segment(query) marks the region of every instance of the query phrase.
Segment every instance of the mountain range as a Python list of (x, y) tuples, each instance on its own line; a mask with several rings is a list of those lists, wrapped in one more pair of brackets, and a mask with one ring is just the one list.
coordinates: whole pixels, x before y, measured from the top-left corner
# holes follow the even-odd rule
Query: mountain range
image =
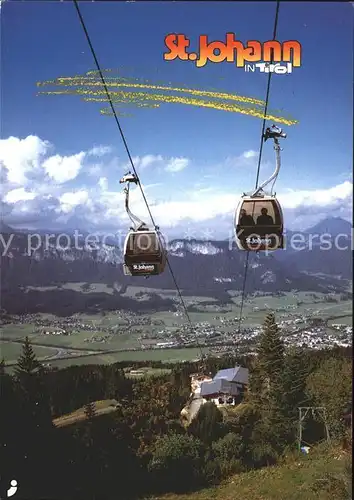
[[(84, 241), (85, 233), (75, 243), (73, 235), (70, 242), (61, 242), (61, 248), (41, 236), (41, 240), (31, 238), (36, 249), (28, 255), (29, 233), (16, 231), (2, 223), (0, 227), (1, 263), (1, 308), (11, 313), (48, 311), (66, 315), (83, 310), (122, 309), (127, 308), (135, 310), (152, 309), (175, 309), (174, 301), (152, 294), (149, 300), (143, 302), (121, 296), (129, 285), (166, 290), (175, 289), (175, 283), (168, 269), (161, 275), (148, 278), (130, 277), (124, 276), (122, 270), (123, 254), (112, 239), (109, 246), (99, 242), (95, 249)], [(352, 276), (352, 224), (340, 218), (330, 217), (302, 233), (286, 232), (286, 249), (267, 254), (250, 252), (245, 293), (258, 291), (275, 293), (294, 290), (320, 292), (346, 292)], [(230, 301), (228, 290), (241, 290), (243, 286), (246, 257), (247, 253), (236, 249), (234, 242), (174, 239), (167, 246), (170, 265), (177, 283), (184, 295), (214, 297), (222, 303)], [(103, 283), (112, 288), (112, 293), (87, 293), (59, 288), (62, 283)], [(54, 287), (42, 291), (43, 287)]]

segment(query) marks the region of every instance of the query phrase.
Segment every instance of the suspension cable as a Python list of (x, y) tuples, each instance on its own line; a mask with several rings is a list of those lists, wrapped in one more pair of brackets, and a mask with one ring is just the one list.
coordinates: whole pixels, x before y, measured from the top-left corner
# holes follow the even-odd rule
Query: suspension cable
[[(157, 228), (147, 200), (134, 164), (127, 142), (118, 118), (99, 63), (94, 49), (78, 4), (78, 0), (73, 0), (80, 22), (93, 57), (104, 88), (117, 126), (133, 171), (138, 183), (141, 193), (149, 214), (150, 218), (155, 229)], [(166, 261), (179, 297), (182, 306), (184, 310), (185, 316), (190, 326), (192, 332), (194, 328), (191, 320), (184, 300), (176, 279), (173, 270), (169, 261), (168, 256), (166, 256)], [(202, 348), (196, 335), (196, 343), (201, 355), (201, 359), (203, 360), (204, 356)], [(161, 240), (159, 235), (157, 232), (159, 239), (161, 245)]]
[[(261, 135), (257, 170), (255, 188), (256, 189), (258, 188), (260, 169), (263, 150), (265, 128), (266, 124), (266, 119), (269, 99), (271, 78), (273, 72), (269, 72), (266, 93), (264, 113)], [(240, 308), (240, 312), (238, 324), (238, 334), (240, 334), (241, 324), (244, 304), (246, 283), (249, 263), (249, 255), (250, 251), (248, 249), (246, 257), (245, 269), (242, 288), (241, 303)], [(279, 12), (280, 0), (276, 0), (276, 7), (274, 23), (273, 34), (273, 41), (276, 40), (277, 34), (277, 29)], [(271, 63), (273, 63), (274, 57), (274, 52), (273, 50), (271, 59)], [(254, 203), (252, 217), (255, 209), (255, 205)], [(274, 186), (274, 182), (272, 188), (272, 190)]]
[(243, 279), (242, 292), (241, 299), (240, 312), (238, 324), (238, 334), (240, 334), (241, 325), (243, 310), (244, 305), (245, 291), (247, 275), (249, 262), (249, 251), (247, 251), (245, 266), (245, 270)]
[[(266, 118), (268, 107), (269, 97), (270, 91), (270, 87), (272, 72), (269, 72), (268, 77), (265, 104), (264, 112), (264, 116), (261, 135), (260, 144), (257, 172), (256, 178), (255, 189), (257, 189), (259, 181), (260, 170), (262, 154), (263, 151), (264, 137), (266, 122)], [(278, 19), (279, 12), (280, 0), (277, 0), (276, 7), (274, 26), (273, 32), (273, 36), (272, 40), (275, 41), (276, 39)], [(274, 52), (273, 50), (270, 63), (272, 64), (274, 61)]]

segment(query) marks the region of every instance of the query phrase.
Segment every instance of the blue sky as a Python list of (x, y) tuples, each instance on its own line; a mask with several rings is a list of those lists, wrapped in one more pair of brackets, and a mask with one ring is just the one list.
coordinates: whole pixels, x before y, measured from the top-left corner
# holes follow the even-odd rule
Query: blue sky
[[(3, 161), (7, 170), (23, 168), (27, 160), (25, 181), (9, 184), (3, 198), (9, 222), (25, 225), (44, 212), (47, 224), (75, 221), (79, 224), (103, 220), (99, 213), (104, 210), (106, 227), (113, 225), (115, 216), (125, 223), (121, 211), (112, 205), (112, 196), (122, 190), (117, 181), (124, 172), (127, 157), (113, 118), (100, 114), (101, 103), (84, 102), (77, 96), (38, 96), (37, 82), (64, 76), (82, 75), (95, 67), (74, 6), (71, 2), (9, 2), (2, 5), (2, 137)], [(302, 45), (302, 66), (289, 75), (272, 75), (269, 109), (276, 109), (298, 120), (299, 124), (283, 127), (289, 137), (283, 142), (282, 167), (275, 189), (288, 204), (289, 225), (306, 226), (332, 212), (349, 217), (352, 201), (346, 182), (352, 183), (352, 147), (353, 7), (348, 3), (283, 2), (280, 6), (277, 40), (297, 39)], [(242, 191), (253, 189), (255, 179), (257, 156), (246, 161), (242, 155), (249, 150), (258, 152), (262, 119), (239, 114), (178, 104), (162, 104), (158, 109), (121, 108), (133, 116), (120, 118), (132, 156), (141, 158), (151, 155), (164, 158), (138, 170), (144, 185), (155, 185), (147, 189), (147, 196), (162, 218), (162, 224), (183, 227), (185, 221), (221, 228), (230, 223), (229, 213)], [(186, 34), (195, 48), (199, 34), (207, 34), (211, 40), (223, 40), (226, 32), (234, 32), (240, 41), (272, 39), (275, 2), (124, 2), (114, 3), (85, 2), (80, 4), (83, 17), (102, 68), (120, 68), (121, 75), (208, 90), (217, 90), (260, 99), (265, 99), (267, 75), (246, 72), (226, 62), (198, 68), (191, 62), (163, 61), (165, 35), (172, 32)], [(24, 143), (5, 143), (11, 136), (23, 140), (30, 135), (52, 144), (37, 161), (52, 155), (69, 156), (89, 151), (95, 146), (111, 146), (111, 152), (97, 158), (86, 154), (76, 177), (62, 183), (56, 178), (47, 184), (48, 176), (40, 178), (38, 171), (29, 173), (28, 163), (35, 164), (33, 153), (26, 159), (28, 148)], [(264, 145), (261, 179), (271, 173), (275, 154), (270, 143)], [(81, 205), (63, 209), (63, 194), (87, 191)], [(188, 167), (173, 173), (163, 170), (172, 159), (185, 158)], [(11, 147), (24, 152), (16, 159), (22, 166), (5, 164)], [(10, 190), (19, 189), (32, 193), (32, 198), (15, 196), (6, 196)], [(94, 191), (102, 177), (106, 193)], [(216, 204), (207, 218), (197, 214)], [(50, 195), (52, 207), (43, 206)], [(141, 199), (136, 200), (139, 211)], [(38, 140), (32, 147), (40, 147)], [(293, 190), (291, 203), (289, 189)]]

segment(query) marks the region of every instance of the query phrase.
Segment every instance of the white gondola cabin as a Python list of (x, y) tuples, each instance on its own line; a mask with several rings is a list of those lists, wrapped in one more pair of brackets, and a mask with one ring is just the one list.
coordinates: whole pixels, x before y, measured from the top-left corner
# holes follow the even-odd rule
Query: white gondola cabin
[(275, 196), (263, 195), (255, 196), (243, 196), (237, 208), (235, 216), (235, 237), (238, 248), (242, 250), (255, 251), (270, 251), (284, 248), (283, 225), (283, 216), (281, 207)]
[(124, 274), (132, 276), (149, 276), (161, 274), (164, 270), (166, 265), (166, 246), (162, 235), (157, 231), (144, 229), (129, 232), (126, 238), (124, 246)]

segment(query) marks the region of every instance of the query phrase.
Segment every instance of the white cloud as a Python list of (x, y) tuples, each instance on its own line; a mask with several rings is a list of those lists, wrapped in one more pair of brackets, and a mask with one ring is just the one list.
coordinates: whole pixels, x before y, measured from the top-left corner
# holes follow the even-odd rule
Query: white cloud
[[(187, 201), (174, 201), (162, 202), (158, 205), (154, 207), (154, 217), (160, 225), (173, 226), (183, 223), (184, 220), (192, 220), (196, 222), (211, 220), (226, 213), (231, 213), (235, 206), (235, 198), (234, 194), (216, 193), (218, 194), (196, 197)], [(191, 195), (194, 193), (186, 193)]]
[(96, 146), (89, 150), (87, 154), (91, 156), (93, 156), (100, 157), (108, 154), (111, 153), (112, 149), (111, 147), (107, 146), (99, 145), (101, 146)]
[(36, 197), (36, 193), (26, 191), (23, 187), (9, 191), (5, 196), (3, 200), (7, 203), (13, 204), (22, 201), (32, 200)]
[(106, 191), (108, 187), (108, 179), (106, 177), (102, 177), (100, 178), (99, 178), (98, 182), (99, 186), (102, 190)]
[(177, 158), (171, 158), (169, 162), (167, 164), (165, 168), (166, 172), (178, 172), (185, 169), (189, 164), (189, 159), (181, 157)]
[[(232, 218), (240, 199), (241, 193), (235, 195), (234, 191), (230, 193), (216, 188), (208, 188), (197, 191), (186, 192), (181, 200), (175, 200), (161, 201), (154, 205), (153, 216), (161, 226), (183, 226), (185, 221), (191, 220), (197, 223), (209, 221), (213, 224), (217, 224), (219, 219), (225, 216)], [(278, 198), (283, 208), (294, 218), (305, 211), (307, 215), (316, 214), (329, 215), (338, 210), (344, 217), (351, 211), (353, 186), (351, 182), (347, 181), (341, 184), (325, 190), (299, 191), (280, 193)], [(142, 214), (145, 213), (145, 208), (140, 199), (134, 205), (135, 210)]]
[(329, 189), (296, 191), (292, 189), (288, 189), (288, 191), (282, 195), (279, 195), (279, 200), (285, 208), (293, 209), (302, 206), (307, 206), (312, 207), (317, 206), (324, 207), (347, 200), (352, 199), (353, 189), (353, 183), (349, 181), (346, 181)]
[(85, 151), (71, 156), (62, 156), (58, 155), (52, 156), (47, 159), (43, 162), (42, 167), (51, 179), (61, 184), (67, 182), (76, 178), (82, 168), (84, 159), (86, 155)]
[(329, 215), (350, 219), (352, 218), (353, 195), (353, 182), (346, 181), (342, 183), (327, 189), (296, 191), (288, 189), (286, 193), (279, 193), (279, 200), (285, 211), (287, 218), (291, 220), (292, 228), (298, 230), (309, 227)]
[(97, 177), (101, 175), (102, 171), (102, 165), (96, 164), (95, 165), (91, 165), (87, 170), (87, 174), (92, 177)]
[(7, 179), (9, 183), (20, 185), (25, 185), (28, 181), (28, 175), (29, 173), (39, 169), (41, 159), (51, 146), (48, 141), (44, 141), (37, 137), (30, 135), (24, 139), (20, 139), (12, 136), (7, 139), (0, 140), (0, 160), (2, 167), (6, 169)]
[(64, 212), (68, 213), (75, 207), (86, 204), (89, 197), (88, 191), (84, 190), (73, 192), (67, 192), (63, 194), (58, 198), (61, 204), (61, 208)]
[[(79, 184), (78, 173), (87, 173), (92, 166), (84, 160), (90, 154), (83, 152), (66, 157), (58, 155), (47, 157), (51, 145), (35, 136), (30, 136), (23, 140), (11, 137), (0, 142), (0, 158), (6, 174), (1, 199), (7, 218), (5, 222), (10, 223), (27, 224), (34, 221), (41, 227), (50, 228), (64, 222), (77, 225), (78, 229), (84, 230), (88, 227), (116, 229), (120, 227), (126, 228), (130, 226), (125, 210), (122, 186), (118, 184), (120, 170), (124, 168), (124, 163), (116, 158), (107, 160), (96, 172), (97, 179), (91, 178), (87, 185)], [(232, 227), (233, 215), (241, 195), (241, 189), (236, 191), (234, 186), (224, 185), (224, 178), (219, 176), (207, 183), (204, 179), (199, 189), (190, 187), (190, 193), (176, 183), (170, 191), (168, 181), (164, 182), (165, 190), (158, 189), (158, 176), (143, 187), (156, 222), (162, 228), (175, 227), (179, 232), (190, 223), (210, 228)], [(295, 222), (305, 228), (309, 226), (308, 222), (313, 217), (325, 216), (329, 214), (350, 217), (352, 202), (353, 183), (347, 180), (335, 186), (320, 190), (288, 190), (279, 193), (279, 199), (285, 211), (285, 216), (288, 228)], [(171, 172), (177, 172), (188, 166), (190, 162), (187, 158), (179, 157), (165, 158), (160, 155), (146, 155), (138, 158), (141, 169), (156, 165)], [(150, 222), (148, 213), (139, 189), (133, 186), (130, 192), (130, 205), (133, 213), (146, 222)], [(238, 157), (244, 161), (257, 161), (257, 154), (252, 151), (246, 151)], [(65, 183), (74, 178), (72, 185)]]
[[(140, 156), (136, 156), (132, 158), (133, 162), (135, 168), (140, 170), (144, 169), (153, 165), (157, 165), (161, 164), (164, 160), (162, 156), (158, 155), (149, 154), (141, 157)], [(131, 164), (127, 162), (125, 166), (126, 171), (131, 169)]]
[[(184, 169), (189, 165), (190, 161), (188, 158), (180, 157), (176, 157), (166, 158), (160, 155), (149, 154), (141, 157), (136, 156), (132, 158), (134, 165), (138, 172), (145, 169), (149, 167), (154, 168), (158, 167), (159, 168), (163, 167), (164, 170), (168, 172), (176, 172), (180, 171)], [(130, 162), (126, 162), (124, 166), (124, 170), (131, 170), (131, 166)]]
[(241, 158), (243, 157), (244, 159), (253, 158), (258, 156), (258, 153), (256, 151), (250, 150), (249, 151), (245, 151), (241, 156)]
[(147, 168), (147, 167), (152, 165), (152, 164), (161, 162), (163, 159), (161, 155), (156, 156), (154, 155), (147, 155), (143, 157), (142, 157), (140, 161), (139, 166), (142, 169)]

